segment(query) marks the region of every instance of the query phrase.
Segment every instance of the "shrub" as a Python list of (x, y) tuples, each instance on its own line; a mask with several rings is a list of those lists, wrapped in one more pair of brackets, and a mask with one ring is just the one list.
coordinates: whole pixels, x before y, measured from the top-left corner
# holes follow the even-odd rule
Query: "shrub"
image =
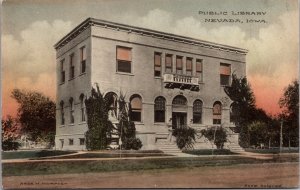
[(195, 142), (196, 133), (195, 129), (192, 128), (187, 126), (182, 126), (174, 129), (173, 134), (176, 138), (176, 143), (179, 149), (180, 149), (187, 148), (185, 149), (193, 148), (194, 140)]
[(227, 141), (227, 135), (225, 130), (221, 127), (217, 128), (213, 127), (214, 128), (210, 128), (201, 130), (201, 134), (216, 145), (218, 149), (223, 149), (225, 141), (226, 143)]
[(132, 138), (125, 138), (122, 143), (122, 149), (131, 150), (129, 149), (138, 150), (142, 147), (142, 141), (141, 143), (140, 139), (134, 137)]
[(3, 151), (12, 150), (16, 150), (22, 145), (18, 142), (14, 141), (10, 139), (6, 140), (5, 139), (2, 143), (2, 149)]

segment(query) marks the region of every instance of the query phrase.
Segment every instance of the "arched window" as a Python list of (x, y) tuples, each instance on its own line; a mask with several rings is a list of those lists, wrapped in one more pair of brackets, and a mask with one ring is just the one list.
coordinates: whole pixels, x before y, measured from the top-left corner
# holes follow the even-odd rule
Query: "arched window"
[(213, 124), (221, 124), (222, 112), (222, 106), (220, 102), (218, 101), (214, 103), (213, 108)]
[(154, 121), (157, 122), (165, 122), (165, 98), (160, 96), (155, 99), (154, 112)]
[(70, 123), (73, 124), (74, 122), (74, 102), (73, 98), (71, 98), (69, 99), (70, 111)]
[(84, 100), (84, 96), (85, 95), (81, 94), (79, 100), (80, 98), (80, 106), (81, 116), (81, 120), (82, 122), (86, 121), (85, 108)]
[(131, 121), (139, 121), (139, 122), (141, 121), (142, 105), (142, 101), (141, 97), (137, 95), (133, 95), (130, 99), (130, 103), (131, 109), (130, 117)]
[(195, 100), (193, 104), (193, 123), (196, 124), (201, 124), (202, 122), (202, 105), (203, 105), (201, 100)]
[(179, 95), (175, 97), (172, 102), (173, 105), (186, 105), (187, 103), (187, 99), (183, 96), (181, 95)]
[(62, 100), (60, 103), (60, 109), (61, 121), (61, 125), (64, 125), (65, 124), (64, 111), (64, 103)]
[(117, 108), (118, 98), (116, 93), (112, 92), (108, 92), (108, 94), (107, 92), (104, 98), (105, 98), (107, 102), (108, 100), (110, 104), (110, 108), (109, 109), (111, 110), (109, 110), (113, 117), (116, 117), (117, 115)]

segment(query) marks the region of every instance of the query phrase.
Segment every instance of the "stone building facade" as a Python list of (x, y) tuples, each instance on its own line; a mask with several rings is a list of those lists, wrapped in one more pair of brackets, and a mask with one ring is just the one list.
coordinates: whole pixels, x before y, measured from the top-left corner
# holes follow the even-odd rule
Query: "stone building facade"
[[(91, 88), (95, 83), (99, 84), (101, 92), (105, 94), (112, 93), (117, 96), (122, 92), (132, 107), (132, 119), (135, 123), (138, 137), (143, 143), (143, 149), (159, 149), (157, 142), (162, 139), (166, 141), (171, 137), (172, 126), (187, 125), (198, 130), (212, 126), (222, 125), (230, 131), (234, 137), (232, 141), (237, 141), (237, 135), (231, 129), (235, 127), (230, 120), (230, 100), (224, 92), (224, 86), (229, 85), (233, 71), (239, 77), (246, 75), (246, 58), (247, 50), (229, 46), (162, 32), (95, 19), (88, 18), (55, 44), (57, 71), (57, 109), (56, 113), (57, 123), (55, 140), (57, 149), (63, 149), (78, 150), (85, 149), (85, 143), (84, 134), (87, 128), (84, 99), (90, 95)], [(199, 139), (195, 145), (201, 148), (207, 141)]]

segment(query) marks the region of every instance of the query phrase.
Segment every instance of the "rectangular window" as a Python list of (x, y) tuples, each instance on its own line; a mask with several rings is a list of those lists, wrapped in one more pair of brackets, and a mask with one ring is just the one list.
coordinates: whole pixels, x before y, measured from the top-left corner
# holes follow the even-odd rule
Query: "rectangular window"
[(193, 72), (191, 71), (193, 71), (192, 66), (192, 58), (188, 58), (190, 57), (186, 58), (186, 75), (187, 75), (191, 76)]
[(223, 86), (229, 86), (230, 82), (231, 68), (230, 64), (220, 63), (220, 84)]
[(80, 55), (81, 69), (81, 73), (85, 73), (86, 71), (86, 47), (85, 46), (81, 48), (80, 51)]
[(197, 59), (196, 62), (196, 76), (199, 77), (199, 81), (202, 81), (202, 60), (201, 59)]
[(85, 139), (83, 138), (79, 138), (80, 142), (80, 145), (84, 145), (85, 143)]
[(117, 47), (117, 72), (122, 72), (131, 73), (131, 65), (132, 59), (131, 52), (131, 48), (123, 47)]
[(69, 145), (74, 145), (74, 140), (73, 139), (69, 139)]
[(161, 53), (159, 53), (155, 52), (154, 57), (154, 76), (160, 77), (161, 75)]
[(70, 73), (69, 78), (72, 79), (74, 78), (75, 74), (75, 69), (74, 62), (73, 57), (74, 59), (74, 54), (70, 55)]
[(60, 63), (61, 77), (61, 83), (64, 83), (65, 81), (65, 77), (64, 64), (64, 60), (65, 62), (64, 58), (63, 61), (62, 59)]
[(182, 74), (182, 69), (183, 65), (182, 60), (183, 58), (180, 56), (176, 56), (176, 73), (178, 74)]
[(165, 72), (168, 73), (172, 73), (172, 55), (171, 54), (167, 54), (165, 60)]

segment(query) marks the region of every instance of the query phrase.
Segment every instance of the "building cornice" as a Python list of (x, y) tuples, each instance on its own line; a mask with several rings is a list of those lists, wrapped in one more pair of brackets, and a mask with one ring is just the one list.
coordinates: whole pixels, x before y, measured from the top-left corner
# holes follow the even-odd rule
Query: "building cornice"
[(186, 44), (198, 46), (210, 49), (217, 49), (215, 50), (230, 52), (240, 54), (247, 54), (248, 50), (236, 47), (210, 42), (189, 37), (182, 36), (169, 33), (161, 32), (153, 30), (122, 24), (92, 18), (88, 18), (76, 27), (59, 41), (54, 45), (55, 49), (59, 49), (67, 43), (77, 36), (86, 29), (91, 26), (98, 26), (114, 30), (123, 31), (130, 33), (134, 33), (140, 35), (153, 37), (154, 38)]

